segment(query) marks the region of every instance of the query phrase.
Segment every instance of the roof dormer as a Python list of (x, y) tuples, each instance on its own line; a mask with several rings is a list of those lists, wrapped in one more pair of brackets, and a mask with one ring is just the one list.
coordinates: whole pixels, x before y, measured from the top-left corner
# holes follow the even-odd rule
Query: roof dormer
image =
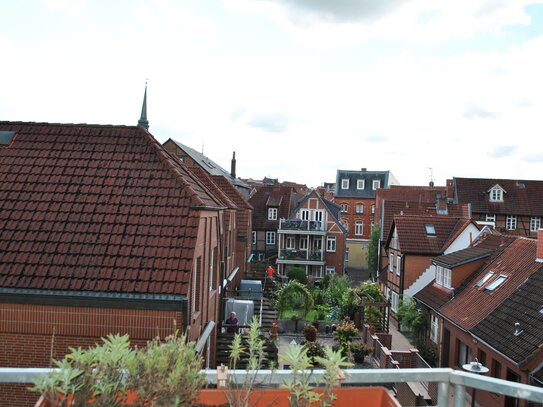
[(486, 192), (489, 194), (489, 201), (492, 202), (503, 202), (504, 200), (504, 193), (506, 192), (498, 183), (491, 188)]

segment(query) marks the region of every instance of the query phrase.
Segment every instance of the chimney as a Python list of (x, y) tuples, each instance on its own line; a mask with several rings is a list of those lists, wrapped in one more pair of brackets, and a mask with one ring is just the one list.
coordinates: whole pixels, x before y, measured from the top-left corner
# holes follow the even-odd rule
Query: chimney
[(430, 181), (429, 183), (429, 187), (432, 188), (433, 188), (435, 184), (434, 185), (434, 181)]
[(366, 172), (367, 170), (367, 168), (361, 168), (361, 172)]
[(537, 245), (536, 258), (536, 262), (543, 263), (543, 229), (541, 228), (540, 228), (537, 233)]
[(236, 178), (236, 163), (235, 152), (234, 150), (233, 155), (231, 162), (231, 172), (230, 174), (232, 178)]

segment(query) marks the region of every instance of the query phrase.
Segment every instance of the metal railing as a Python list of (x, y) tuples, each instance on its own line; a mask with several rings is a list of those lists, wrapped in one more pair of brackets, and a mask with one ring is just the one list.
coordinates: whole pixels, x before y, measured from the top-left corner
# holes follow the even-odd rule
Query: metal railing
[(285, 219), (281, 219), (279, 225), (279, 231), (285, 230), (290, 231), (311, 231), (320, 232), (325, 231), (325, 227), (324, 222), (320, 221), (314, 221)]
[(278, 255), (279, 260), (289, 260), (312, 261), (316, 261), (320, 262), (324, 261), (324, 251), (320, 250), (314, 251), (301, 250), (289, 249), (284, 249), (279, 251), (279, 257)]
[[(454, 407), (464, 407), (466, 402), (466, 387), (473, 388), (516, 398), (543, 403), (543, 388), (528, 385), (465, 372), (448, 368), (437, 368), (433, 369), (345, 369), (346, 378), (342, 381), (344, 385), (376, 385), (386, 383), (421, 382), (438, 382), (438, 407), (448, 407), (451, 390), (454, 390)], [(45, 368), (0, 368), (0, 383), (31, 383), (39, 376), (47, 374), (51, 369)], [(291, 370), (259, 370), (255, 375), (260, 382), (275, 386), (283, 384), (291, 375)], [(206, 369), (201, 372), (206, 375), (207, 382), (211, 384), (217, 384), (217, 370)], [(311, 375), (312, 386), (321, 382), (325, 370), (319, 369), (314, 369)], [(238, 382), (242, 380), (248, 372), (244, 370), (230, 370), (228, 374), (238, 376)]]

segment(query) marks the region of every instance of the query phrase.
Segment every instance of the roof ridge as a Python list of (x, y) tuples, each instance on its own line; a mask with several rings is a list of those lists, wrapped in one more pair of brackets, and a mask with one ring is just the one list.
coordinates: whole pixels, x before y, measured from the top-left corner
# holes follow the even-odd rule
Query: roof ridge
[(39, 122), (27, 121), (29, 122), (21, 121), (0, 121), (0, 125), (6, 124), (7, 125), (18, 125), (41, 126), (49, 126), (72, 127), (84, 126), (86, 127), (109, 128), (121, 128), (134, 129), (139, 126), (133, 125), (111, 124), (105, 124), (83, 123), (75, 123), (43, 122)]

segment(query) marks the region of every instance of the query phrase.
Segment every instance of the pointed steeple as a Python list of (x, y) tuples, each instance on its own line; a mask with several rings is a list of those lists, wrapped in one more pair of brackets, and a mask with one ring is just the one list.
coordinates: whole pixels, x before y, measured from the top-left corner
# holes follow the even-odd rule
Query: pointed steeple
[(139, 118), (138, 122), (138, 126), (141, 127), (145, 128), (147, 131), (149, 128), (149, 122), (147, 119), (147, 81), (145, 85), (145, 90), (140, 120)]

